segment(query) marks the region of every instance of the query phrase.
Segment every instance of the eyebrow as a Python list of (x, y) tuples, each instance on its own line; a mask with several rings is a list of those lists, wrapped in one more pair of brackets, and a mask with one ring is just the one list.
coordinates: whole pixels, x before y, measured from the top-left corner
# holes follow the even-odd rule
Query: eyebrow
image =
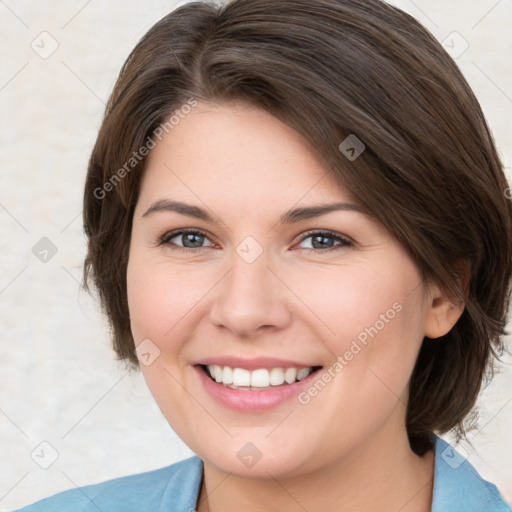
[[(317, 205), (292, 209), (287, 212), (280, 217), (279, 224), (290, 224), (299, 222), (308, 219), (324, 215), (334, 211), (352, 211), (364, 214), (368, 214), (367, 210), (361, 206), (349, 203), (341, 202), (336, 203)], [(143, 218), (158, 212), (168, 211), (177, 213), (210, 222), (214, 222), (214, 218), (205, 210), (200, 207), (177, 201), (163, 199), (154, 202), (142, 216)]]

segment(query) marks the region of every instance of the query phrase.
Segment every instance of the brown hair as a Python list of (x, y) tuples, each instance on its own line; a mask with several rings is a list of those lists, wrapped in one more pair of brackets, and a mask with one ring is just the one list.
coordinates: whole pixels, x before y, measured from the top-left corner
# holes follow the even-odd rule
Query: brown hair
[[(512, 204), (506, 197), (507, 182), (494, 142), (478, 102), (458, 68), (434, 37), (411, 16), (379, 0), (234, 0), (218, 6), (203, 1), (185, 4), (156, 23), (137, 45), (122, 68), (109, 102), (89, 164), (84, 197), (84, 224), (89, 243), (84, 268), (84, 285), (93, 280), (113, 331), (113, 344), (118, 357), (137, 366), (127, 304), (126, 271), (133, 213), (146, 160), (139, 156), (157, 129), (191, 97), (204, 102), (243, 100), (266, 110), (303, 134), (320, 152), (335, 175), (406, 248), (425, 279), (440, 284), (454, 301), (466, 301), (463, 314), (450, 332), (438, 340), (424, 339), (412, 376), (406, 423), (412, 449), (420, 455), (432, 448), (431, 432), (443, 433), (455, 428), (458, 437), (465, 434), (463, 420), (474, 406), (484, 378), (493, 376), (493, 358), (502, 355), (512, 271)], [(350, 162), (340, 151), (339, 144), (350, 134), (355, 134), (367, 147), (358, 158)], [(466, 289), (462, 283), (464, 264), (470, 264), (470, 279)]]

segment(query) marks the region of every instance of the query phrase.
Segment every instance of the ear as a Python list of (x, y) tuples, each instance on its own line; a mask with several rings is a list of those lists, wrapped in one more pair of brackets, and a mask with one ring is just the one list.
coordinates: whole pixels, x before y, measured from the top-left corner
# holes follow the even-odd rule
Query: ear
[(465, 305), (465, 299), (467, 299), (469, 292), (470, 266), (469, 262), (465, 262), (460, 265), (461, 270), (459, 274), (459, 282), (464, 293), (464, 299), (454, 303), (438, 285), (431, 283), (428, 288), (428, 296), (427, 294), (428, 306), (424, 326), (424, 335), (429, 338), (434, 339), (446, 335), (454, 326), (464, 311)]

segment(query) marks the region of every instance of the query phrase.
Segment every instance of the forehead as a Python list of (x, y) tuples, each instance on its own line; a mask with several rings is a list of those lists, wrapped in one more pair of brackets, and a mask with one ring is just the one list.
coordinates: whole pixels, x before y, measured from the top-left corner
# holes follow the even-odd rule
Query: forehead
[(149, 154), (140, 196), (176, 191), (192, 197), (195, 192), (213, 196), (223, 194), (223, 199), (244, 204), (257, 198), (288, 203), (307, 199), (312, 201), (345, 200), (357, 203), (355, 196), (335, 177), (322, 156), (303, 135), (266, 111), (245, 103), (232, 103), (216, 104), (199, 103), (169, 131)]

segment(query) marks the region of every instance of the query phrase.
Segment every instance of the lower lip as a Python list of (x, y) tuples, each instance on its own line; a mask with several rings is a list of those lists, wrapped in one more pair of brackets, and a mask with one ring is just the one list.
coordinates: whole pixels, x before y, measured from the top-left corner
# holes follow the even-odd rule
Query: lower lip
[(258, 390), (249, 390), (233, 389), (218, 383), (209, 378), (201, 367), (197, 365), (193, 367), (198, 374), (203, 385), (210, 396), (219, 403), (231, 409), (244, 412), (258, 412), (270, 409), (278, 406), (290, 399), (297, 396), (301, 391), (308, 387), (312, 379), (316, 378), (318, 371), (313, 372), (305, 378), (292, 384), (276, 386), (270, 389)]

